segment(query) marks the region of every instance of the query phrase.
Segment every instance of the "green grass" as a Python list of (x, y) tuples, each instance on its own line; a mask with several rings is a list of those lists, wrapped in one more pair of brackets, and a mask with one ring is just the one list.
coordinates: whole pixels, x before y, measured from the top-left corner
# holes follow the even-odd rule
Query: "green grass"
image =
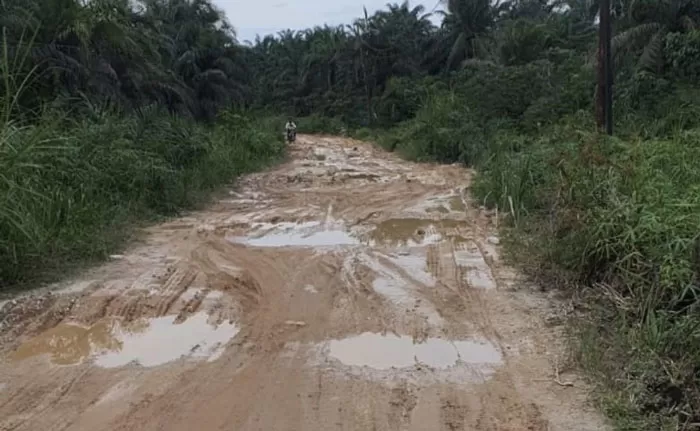
[(700, 157), (700, 129), (684, 132), (670, 139), (629, 141), (609, 140), (570, 129), (568, 138), (555, 129), (548, 136), (530, 141), (525, 151), (503, 151), (515, 140), (505, 137), (508, 143), (496, 142), (494, 156), (483, 164), (475, 186), (476, 197), (507, 212), (520, 239), (515, 245), (521, 263), (531, 274), (548, 281), (574, 287), (592, 286), (587, 297), (588, 305), (595, 304), (581, 346), (581, 362), (603, 388), (604, 409), (622, 429), (687, 429), (688, 424), (700, 420), (700, 386), (697, 373), (700, 368), (700, 317), (698, 307), (700, 264), (697, 247), (700, 230), (700, 170), (692, 161)]
[(262, 121), (227, 112), (214, 125), (203, 125), (153, 109), (136, 116), (104, 115), (99, 118), (79, 121), (47, 115), (40, 122), (25, 126), (8, 122), (0, 128), (0, 286), (26, 284), (54, 275), (64, 267), (102, 259), (119, 248), (130, 236), (130, 227), (139, 222), (177, 214), (202, 202), (210, 191), (244, 173), (259, 169), (281, 156), (284, 150), (282, 135), (275, 133)]

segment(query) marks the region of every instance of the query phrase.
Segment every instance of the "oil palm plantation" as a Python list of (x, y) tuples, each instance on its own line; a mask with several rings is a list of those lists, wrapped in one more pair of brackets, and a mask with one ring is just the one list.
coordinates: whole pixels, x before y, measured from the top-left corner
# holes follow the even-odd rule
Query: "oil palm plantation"
[(5, 0), (0, 5), (0, 14), (10, 58), (27, 57), (26, 67), (36, 69), (38, 77), (25, 95), (24, 102), (36, 106), (51, 99), (67, 107), (83, 106), (72, 103), (77, 99), (87, 101), (89, 106), (111, 105), (126, 109), (134, 109), (152, 103), (161, 104), (171, 110), (199, 118), (212, 118), (220, 106), (245, 103), (247, 95), (247, 74), (231, 27), (209, 0), (144, 0), (136, 3), (128, 0), (95, 0), (87, 2), (80, 0)]

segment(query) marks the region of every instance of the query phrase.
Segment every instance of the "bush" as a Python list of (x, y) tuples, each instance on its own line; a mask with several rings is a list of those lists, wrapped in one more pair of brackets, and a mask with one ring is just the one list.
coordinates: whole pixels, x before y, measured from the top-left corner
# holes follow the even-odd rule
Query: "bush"
[(672, 139), (621, 141), (578, 132), (582, 128), (566, 125), (553, 128), (535, 140), (503, 135), (491, 148), (494, 155), (483, 165), (474, 187), (476, 196), (490, 205), (497, 205), (511, 215), (518, 232), (525, 235), (518, 245), (538, 276), (560, 281), (563, 270), (565, 281), (578, 286), (598, 286), (597, 299), (602, 311), (594, 321), (597, 347), (586, 344), (584, 363), (598, 374), (603, 373), (613, 395), (608, 405), (622, 421), (635, 424), (633, 429), (658, 429), (670, 425), (700, 420), (700, 383), (696, 377), (700, 365), (700, 302), (700, 170), (693, 161), (700, 157), (700, 129), (677, 133)]
[(700, 77), (700, 30), (693, 30), (683, 33), (668, 33), (665, 38), (665, 52), (669, 53), (666, 66), (673, 75), (688, 82), (696, 82)]
[(390, 79), (385, 90), (377, 104), (377, 114), (382, 125), (389, 125), (398, 123), (413, 118), (431, 94), (441, 90), (445, 90), (445, 84), (434, 77), (427, 77), (419, 80), (414, 78), (404, 77)]
[(297, 122), (298, 132), (308, 134), (339, 134), (347, 128), (344, 123), (338, 119), (314, 114), (307, 117), (300, 118)]

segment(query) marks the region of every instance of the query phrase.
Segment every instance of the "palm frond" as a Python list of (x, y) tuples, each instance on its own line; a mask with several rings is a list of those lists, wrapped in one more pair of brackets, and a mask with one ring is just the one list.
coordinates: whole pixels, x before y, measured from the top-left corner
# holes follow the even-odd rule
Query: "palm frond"
[(637, 25), (615, 36), (611, 42), (612, 54), (615, 55), (623, 50), (630, 50), (639, 46), (648, 40), (663, 27), (663, 24), (652, 22)]
[(693, 31), (697, 29), (697, 25), (694, 19), (692, 18), (688, 15), (683, 15), (680, 19), (680, 23), (683, 28), (687, 31)]
[(467, 41), (467, 37), (465, 33), (460, 33), (453, 44), (448, 57), (446, 65), (448, 69), (452, 67), (459, 62), (464, 58), (466, 49)]
[(655, 33), (645, 47), (643, 52), (639, 60), (639, 64), (640, 68), (652, 71), (659, 71), (663, 65), (663, 59), (664, 39), (666, 32), (661, 29)]

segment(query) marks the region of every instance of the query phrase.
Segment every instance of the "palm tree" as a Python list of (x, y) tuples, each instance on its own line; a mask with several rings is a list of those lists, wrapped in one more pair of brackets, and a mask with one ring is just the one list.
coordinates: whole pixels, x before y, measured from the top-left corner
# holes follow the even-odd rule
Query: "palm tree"
[(378, 11), (371, 19), (370, 25), (374, 28), (372, 45), (383, 49), (387, 53), (384, 57), (387, 67), (393, 75), (403, 76), (408, 75), (415, 75), (421, 73), (421, 66), (432, 35), (435, 29), (430, 19), (431, 14), (425, 12), (425, 8), (421, 5), (410, 8), (407, 0), (400, 4), (387, 4), (387, 11)]
[(696, 28), (700, 19), (700, 8), (695, 0), (655, 0), (651, 2), (643, 2), (639, 0), (633, 0), (629, 7), (629, 17), (632, 22), (630, 27), (613, 38), (612, 45), (614, 55), (641, 49), (641, 53), (638, 60), (639, 67), (647, 70), (660, 71), (664, 63), (664, 47), (665, 37), (668, 33), (689, 31)]
[(492, 6), (490, 0), (441, 0), (447, 5), (447, 12), (441, 12), (444, 16), (443, 29), (437, 47), (442, 53), (438, 56), (448, 71), (463, 64), (466, 59), (483, 57), (487, 54), (486, 39), (494, 26), (500, 5)]

